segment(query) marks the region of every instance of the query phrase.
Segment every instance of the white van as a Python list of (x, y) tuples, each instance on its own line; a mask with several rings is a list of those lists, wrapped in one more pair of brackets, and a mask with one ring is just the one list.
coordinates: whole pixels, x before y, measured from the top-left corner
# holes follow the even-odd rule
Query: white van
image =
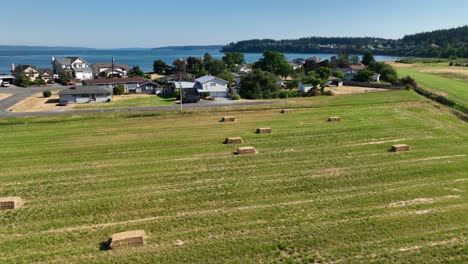
[(9, 87), (10, 86), (9, 82), (4, 82), (6, 81), (2, 82), (2, 85), (0, 86), (5, 87)]

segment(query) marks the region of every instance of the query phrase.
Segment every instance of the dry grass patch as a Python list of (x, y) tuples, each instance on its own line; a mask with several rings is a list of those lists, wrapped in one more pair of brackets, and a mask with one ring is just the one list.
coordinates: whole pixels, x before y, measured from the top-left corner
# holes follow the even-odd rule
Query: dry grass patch
[(56, 111), (62, 111), (67, 109), (71, 109), (71, 105), (63, 106), (58, 106), (59, 100), (58, 91), (52, 91), (52, 96), (48, 98), (43, 97), (42, 93), (36, 93), (19, 102), (10, 108), (9, 111), (14, 112), (33, 112)]
[(0, 100), (1, 100), (5, 99), (11, 96), (13, 94), (4, 93), (0, 93)]

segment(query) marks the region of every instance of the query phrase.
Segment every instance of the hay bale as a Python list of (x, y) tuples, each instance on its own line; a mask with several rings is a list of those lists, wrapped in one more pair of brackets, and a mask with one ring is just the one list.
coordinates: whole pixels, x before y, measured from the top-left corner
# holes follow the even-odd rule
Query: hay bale
[(222, 122), (234, 122), (236, 121), (236, 117), (234, 116), (226, 116), (222, 118), (221, 121)]
[(342, 118), (341, 117), (333, 116), (335, 117), (330, 117), (328, 118), (328, 122), (341, 122), (342, 120)]
[(286, 113), (290, 113), (294, 112), (294, 109), (283, 109), (282, 108), (281, 113), (286, 114)]
[(272, 132), (272, 128), (257, 128), (256, 133), (259, 134), (271, 134)]
[(249, 155), (256, 154), (257, 152), (255, 148), (253, 147), (239, 147), (237, 151), (237, 155)]
[(224, 143), (227, 144), (242, 144), (243, 142), (242, 138), (240, 137), (234, 137), (230, 138), (226, 138)]
[(410, 151), (410, 146), (405, 144), (396, 144), (398, 145), (394, 145), (391, 147), (391, 151), (394, 152), (405, 152)]
[(128, 247), (137, 246), (141, 246), (145, 244), (145, 232), (142, 230), (133, 230), (135, 231), (130, 231), (119, 233), (113, 234), (109, 239), (110, 244), (109, 245), (110, 249), (114, 249), (112, 250)]
[(13, 210), (22, 207), (23, 203), (22, 199), (19, 197), (7, 197), (3, 198), (0, 198), (0, 210)]

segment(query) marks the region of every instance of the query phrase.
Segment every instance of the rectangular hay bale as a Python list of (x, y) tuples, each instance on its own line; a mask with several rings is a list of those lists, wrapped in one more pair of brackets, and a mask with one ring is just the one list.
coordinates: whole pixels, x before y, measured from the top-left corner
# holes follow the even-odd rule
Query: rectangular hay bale
[(242, 144), (243, 142), (242, 138), (240, 137), (234, 137), (230, 138), (226, 138), (224, 143), (227, 144)]
[(135, 231), (130, 231), (119, 233), (114, 234), (109, 238), (110, 242), (109, 247), (114, 250), (115, 249), (137, 246), (141, 246), (145, 244), (145, 232), (142, 230), (133, 230)]
[(294, 109), (283, 109), (282, 108), (281, 113), (286, 114), (286, 113), (290, 113), (294, 112)]
[(394, 145), (391, 147), (391, 151), (394, 152), (405, 152), (410, 151), (410, 146), (405, 144), (396, 144), (398, 145)]
[(256, 154), (257, 152), (255, 148), (253, 147), (240, 147), (239, 149), (238, 147), (237, 154), (240, 155), (247, 155)]
[(224, 122), (234, 122), (236, 121), (236, 117), (234, 116), (226, 116), (222, 118), (221, 121)]
[(20, 208), (23, 204), (23, 202), (21, 198), (19, 197), (6, 197), (4, 198), (0, 198), (0, 210), (12, 210)]
[(256, 133), (259, 134), (271, 134), (272, 132), (272, 128), (257, 128)]
[(341, 122), (342, 120), (342, 118), (341, 117), (333, 116), (335, 117), (330, 117), (328, 118), (328, 122)]

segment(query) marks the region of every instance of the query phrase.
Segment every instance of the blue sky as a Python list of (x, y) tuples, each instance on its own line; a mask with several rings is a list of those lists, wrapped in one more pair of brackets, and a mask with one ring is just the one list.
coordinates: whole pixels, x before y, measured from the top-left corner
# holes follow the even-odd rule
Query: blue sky
[(4, 31), (0, 36), (0, 45), (32, 45), (73, 46), (103, 48), (132, 47), (157, 47), (169, 45), (193, 45), (224, 44), (241, 40), (256, 38), (271, 38), (278, 39), (311, 36), (371, 36), (391, 38), (400, 38), (406, 34), (460, 26), (468, 24), (468, 0), (397, 0), (389, 1), (367, 0), (239, 0), (235, 1), (209, 0), (132, 0), (81, 0), (77, 1), (49, 0), (39, 1), (33, 0), (3, 2), (0, 20)]

